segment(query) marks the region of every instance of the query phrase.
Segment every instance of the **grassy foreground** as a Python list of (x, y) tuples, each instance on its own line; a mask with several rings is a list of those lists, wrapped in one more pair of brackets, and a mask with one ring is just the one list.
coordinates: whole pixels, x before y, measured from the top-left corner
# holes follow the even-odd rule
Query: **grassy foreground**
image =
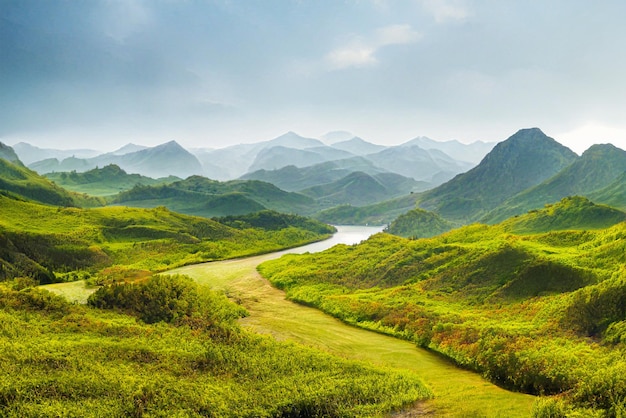
[(363, 360), (382, 366), (412, 371), (418, 374), (434, 394), (434, 398), (421, 404), (408, 413), (438, 416), (461, 417), (530, 417), (534, 396), (507, 391), (494, 385), (472, 372), (460, 369), (436, 354), (416, 347), (409, 342), (350, 326), (319, 311), (286, 300), (283, 292), (274, 288), (257, 273), (256, 265), (277, 256), (270, 254), (251, 258), (216, 262), (183, 267), (170, 272), (188, 275), (198, 282), (227, 292), (230, 297), (241, 302), (251, 315), (241, 320), (246, 327), (258, 332), (270, 334), (281, 340), (289, 340), (324, 349), (331, 353), (347, 358)]

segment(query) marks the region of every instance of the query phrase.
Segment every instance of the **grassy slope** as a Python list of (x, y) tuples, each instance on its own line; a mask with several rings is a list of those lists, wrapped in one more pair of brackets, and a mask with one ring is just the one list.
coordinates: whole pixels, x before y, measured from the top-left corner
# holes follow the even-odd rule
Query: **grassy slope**
[(158, 179), (154, 179), (137, 174), (129, 174), (115, 165), (109, 165), (102, 168), (97, 168), (83, 173), (69, 172), (57, 172), (45, 174), (45, 177), (53, 181), (58, 185), (68, 190), (79, 193), (85, 193), (94, 196), (102, 196), (113, 195), (123, 191), (128, 190), (137, 185), (153, 185), (168, 184), (180, 180), (179, 178), (171, 176), (166, 178)]
[(460, 369), (432, 352), (418, 349), (411, 343), (347, 325), (315, 309), (293, 303), (285, 299), (283, 292), (273, 287), (257, 273), (256, 267), (259, 263), (277, 257), (271, 254), (251, 258), (182, 267), (171, 272), (189, 275), (199, 283), (208, 285), (214, 289), (223, 290), (246, 307), (250, 315), (242, 320), (245, 327), (255, 331), (270, 334), (280, 340), (286, 339), (321, 348), (342, 357), (363, 360), (387, 367), (412, 371), (418, 374), (434, 393), (434, 399), (418, 406), (415, 411), (426, 415), (458, 417), (478, 416), (489, 417), (528, 417), (534, 397), (507, 391), (487, 382), (474, 373)]
[(204, 261), (261, 253), (298, 245), (319, 239), (332, 231), (329, 227), (323, 232), (322, 224), (302, 223), (298, 226), (290, 226), (297, 218), (284, 222), (284, 215), (268, 214), (269, 219), (280, 220), (281, 228), (270, 230), (243, 225), (242, 229), (233, 228), (209, 219), (177, 214), (164, 208), (144, 209), (117, 207), (86, 209), (55, 207), (20, 201), (0, 195), (0, 237), (3, 241), (1, 256), (3, 279), (23, 275), (31, 275), (43, 282), (51, 281), (49, 270), (60, 273), (83, 269), (92, 273), (106, 267), (120, 265), (127, 269), (141, 269), (159, 271), (176, 266)]
[[(0, 284), (0, 415), (7, 417), (69, 416), (94, 417), (146, 416), (159, 417), (201, 417), (342, 416), (376, 416), (429, 397), (429, 392), (414, 374), (379, 369), (360, 363), (340, 359), (299, 345), (275, 342), (272, 338), (257, 336), (243, 330), (232, 321), (242, 312), (221, 295), (198, 288), (196, 301), (202, 306), (171, 321), (148, 324), (132, 316), (71, 304), (44, 291), (32, 289), (12, 290)], [(167, 309), (169, 305), (161, 302), (159, 306)], [(186, 285), (186, 294), (194, 290)]]
[(98, 199), (75, 193), (69, 192), (31, 170), (22, 166), (0, 158), (0, 193), (6, 194), (46, 204), (61, 206), (101, 206), (104, 202)]
[[(626, 312), (619, 298), (626, 294), (626, 247), (623, 238), (626, 234), (626, 224), (620, 223), (606, 229), (591, 229), (618, 221), (624, 214), (606, 208), (591, 206), (584, 199), (569, 199), (556, 206), (494, 226), (471, 225), (434, 238), (413, 241), (380, 234), (357, 246), (339, 246), (318, 254), (285, 257), (262, 264), (260, 270), (275, 285), (286, 290), (289, 298), (321, 309), (349, 323), (408, 339), (446, 355), (462, 365), (480, 371), (495, 382), (533, 393), (568, 393), (568, 399), (580, 407), (590, 406), (614, 412), (626, 395), (625, 361), (626, 350), (620, 341), (626, 341)], [(564, 230), (579, 219), (597, 219), (602, 211), (609, 220), (603, 225), (576, 225), (586, 230)], [(545, 233), (548, 223), (554, 230)]]
[(406, 213), (401, 215), (390, 224), (385, 231), (391, 234), (409, 238), (427, 238), (438, 235), (453, 229), (455, 225), (445, 220), (435, 213), (416, 208)]
[(198, 176), (192, 176), (184, 180), (167, 185), (157, 186), (139, 186), (118, 195), (113, 199), (111, 203), (143, 207), (165, 206), (178, 212), (209, 217), (251, 213), (265, 209), (270, 209), (287, 213), (310, 213), (315, 210), (314, 200), (296, 193), (286, 192), (268, 183), (254, 180), (244, 181), (236, 180), (225, 182), (211, 180)]

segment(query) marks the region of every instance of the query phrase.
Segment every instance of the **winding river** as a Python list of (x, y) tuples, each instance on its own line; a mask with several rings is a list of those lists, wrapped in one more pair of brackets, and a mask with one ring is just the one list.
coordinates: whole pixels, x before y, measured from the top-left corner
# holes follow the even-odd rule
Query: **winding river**
[(474, 417), (530, 417), (534, 397), (504, 390), (492, 384), (475, 373), (457, 368), (440, 356), (420, 348), (409, 342), (350, 326), (315, 309), (302, 306), (286, 300), (283, 292), (274, 288), (258, 274), (256, 268), (261, 262), (287, 254), (322, 251), (337, 244), (355, 244), (382, 230), (382, 227), (339, 226), (337, 232), (331, 239), (292, 249), (269, 254), (240, 259), (206, 263), (179, 268), (169, 272), (185, 274), (210, 287), (223, 290), (232, 298), (246, 307), (250, 315), (241, 321), (244, 326), (256, 332), (270, 334), (281, 340), (290, 340), (315, 347), (345, 357), (361, 360), (388, 367), (405, 369), (417, 373), (436, 395), (434, 399), (418, 406), (413, 410), (400, 413), (397, 417), (429, 416)]

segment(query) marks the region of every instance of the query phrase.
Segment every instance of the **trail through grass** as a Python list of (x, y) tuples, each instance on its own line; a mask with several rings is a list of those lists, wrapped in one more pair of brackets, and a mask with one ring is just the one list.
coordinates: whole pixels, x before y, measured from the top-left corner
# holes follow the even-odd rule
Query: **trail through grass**
[(280, 254), (268, 254), (263, 256), (188, 266), (174, 270), (170, 273), (185, 274), (215, 289), (223, 289), (231, 297), (244, 305), (251, 315), (243, 320), (244, 325), (257, 332), (273, 334), (277, 339), (288, 339), (320, 348), (343, 357), (369, 361), (378, 365), (412, 370), (418, 373), (435, 394), (435, 399), (419, 406), (416, 410), (405, 416), (425, 415), (459, 417), (529, 417), (535, 397), (507, 391), (492, 384), (475, 373), (460, 369), (435, 354), (417, 347), (411, 343), (347, 325), (315, 309), (295, 304), (285, 299), (283, 292), (274, 288), (257, 273), (256, 265)]

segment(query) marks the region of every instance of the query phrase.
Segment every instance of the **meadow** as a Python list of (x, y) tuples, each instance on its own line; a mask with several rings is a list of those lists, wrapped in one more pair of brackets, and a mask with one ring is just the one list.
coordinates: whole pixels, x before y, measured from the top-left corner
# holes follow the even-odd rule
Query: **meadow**
[(461, 367), (477, 371), (498, 385), (527, 393), (547, 396), (535, 405), (534, 416), (623, 416), (626, 405), (626, 351), (623, 344), (626, 339), (626, 224), (609, 215), (614, 211), (579, 198), (571, 198), (537, 211), (491, 226), (477, 224), (464, 227), (430, 239), (411, 240), (380, 233), (357, 246), (337, 246), (322, 253), (288, 256), (261, 264), (258, 269), (275, 286), (286, 291), (288, 299), (317, 308), (347, 323), (408, 340), (445, 356)]

